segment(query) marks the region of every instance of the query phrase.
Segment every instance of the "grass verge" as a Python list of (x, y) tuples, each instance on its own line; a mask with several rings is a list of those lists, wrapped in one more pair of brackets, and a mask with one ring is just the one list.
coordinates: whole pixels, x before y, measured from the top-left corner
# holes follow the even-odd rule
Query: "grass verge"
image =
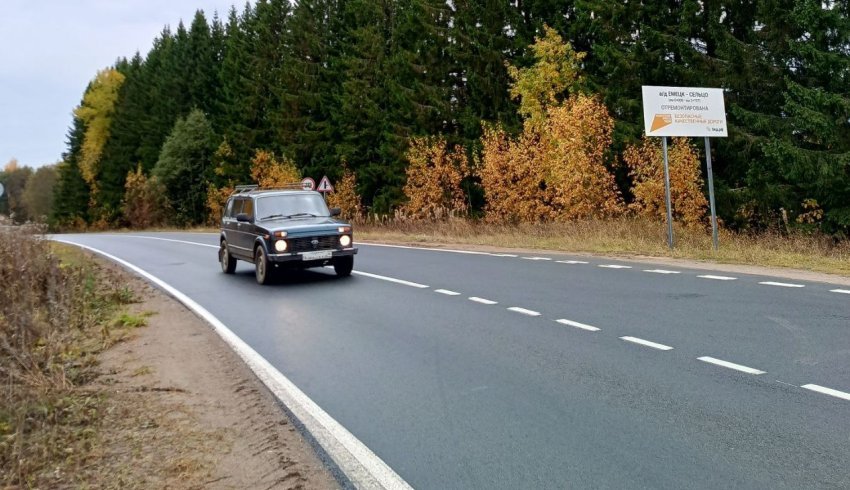
[(50, 488), (85, 485), (91, 454), (97, 446), (106, 393), (91, 386), (97, 375), (97, 355), (123, 337), (123, 327), (114, 320), (134, 298), (133, 292), (113, 274), (109, 274), (78, 250), (71, 247), (47, 242), (35, 229), (9, 228), (0, 231), (0, 375), (2, 402), (0, 410), (0, 487), (35, 487)]
[(382, 224), (365, 224), (357, 226), (357, 237), (361, 239), (409, 244), (468, 245), (475, 246), (602, 254), (617, 256), (645, 256), (689, 259), (734, 264), (789, 268), (844, 275), (850, 275), (850, 241), (837, 241), (823, 235), (765, 233), (750, 235), (721, 230), (719, 251), (713, 251), (711, 232), (675, 226), (675, 247), (672, 252), (667, 248), (665, 224), (641, 219), (624, 219), (604, 221), (582, 221), (567, 223), (497, 225), (462, 219), (443, 222), (415, 222), (393, 221)]

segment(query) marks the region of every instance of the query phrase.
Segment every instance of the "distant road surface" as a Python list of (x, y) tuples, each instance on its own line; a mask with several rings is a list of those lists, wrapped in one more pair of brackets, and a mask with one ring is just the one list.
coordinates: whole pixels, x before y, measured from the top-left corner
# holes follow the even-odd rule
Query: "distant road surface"
[(850, 488), (850, 290), (841, 286), (557, 254), (489, 254), (360, 244), (353, 277), (339, 279), (327, 268), (290, 274), (273, 286), (256, 285), (251, 264), (240, 262), (235, 276), (221, 273), (217, 261), (218, 235), (185, 233), (63, 235), (59, 238), (99, 249), (126, 260), (175, 287), (210, 311), (416, 489), (616, 488), (692, 489), (743, 488)]

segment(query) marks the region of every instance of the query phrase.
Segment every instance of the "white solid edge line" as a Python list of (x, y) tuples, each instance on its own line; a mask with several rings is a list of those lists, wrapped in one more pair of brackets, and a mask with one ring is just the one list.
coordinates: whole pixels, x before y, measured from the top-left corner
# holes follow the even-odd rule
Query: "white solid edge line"
[(839, 398), (850, 401), (850, 393), (840, 391), (813, 384), (808, 384), (801, 386), (802, 388)]
[(487, 305), (493, 305), (498, 303), (498, 302), (483, 298), (477, 297), (469, 297), (468, 299), (471, 301)]
[(378, 279), (403, 285), (424, 289), (430, 287), (427, 285), (417, 283), (394, 278), (355, 270), (352, 274)]
[(643, 270), (644, 272), (662, 274), (680, 274), (680, 271), (676, 271), (659, 269), (646, 269), (648, 270)]
[(597, 266), (601, 268), (620, 269), (630, 269), (633, 267), (631, 266), (622, 265), (614, 264), (602, 264)]
[(674, 348), (669, 346), (638, 338), (629, 336), (624, 336), (619, 339), (630, 342), (642, 345), (660, 350), (671, 350)]
[(202, 243), (183, 240), (172, 239), (166, 238), (145, 236), (141, 235), (117, 235), (113, 234), (112, 236), (122, 236), (134, 238), (138, 238), (156, 240), (172, 242), (188, 244), (214, 248), (218, 249), (219, 246)]
[(60, 242), (80, 247), (102, 255), (122, 265), (157, 285), (209, 323), (220, 337), (236, 352), (263, 383), (290, 411), (295, 416), (351, 482), (359, 488), (411, 489), (412, 487), (366, 446), (320, 407), (285, 376), (208, 311), (183, 293), (165, 282), (131, 263), (98, 249), (66, 240), (53, 239)]
[(804, 285), (800, 284), (786, 283), (770, 281), (763, 281), (758, 284), (765, 285), (790, 288), (801, 288), (805, 287)]
[(850, 294), (850, 290), (840, 289), (832, 289), (834, 290), (830, 290), (830, 292), (844, 294)]
[(437, 289), (433, 292), (450, 296), (456, 296), (460, 295), (460, 293), (454, 291), (442, 289)]
[(570, 260), (559, 260), (561, 261), (556, 261), (557, 263), (570, 264), (586, 264), (590, 263), (586, 261)]
[(571, 326), (589, 331), (600, 331), (600, 328), (566, 319), (557, 319), (556, 322), (561, 324)]
[(697, 359), (704, 362), (720, 366), (739, 371), (750, 374), (757, 375), (765, 374), (765, 371), (763, 371), (738, 364), (722, 360), (707, 356), (697, 358)]
[(737, 278), (735, 277), (726, 276), (710, 275), (698, 275), (697, 277), (706, 279), (719, 280), (726, 281), (737, 280)]
[(508, 310), (511, 311), (522, 314), (530, 316), (538, 316), (542, 315), (539, 312), (519, 307), (509, 307)]

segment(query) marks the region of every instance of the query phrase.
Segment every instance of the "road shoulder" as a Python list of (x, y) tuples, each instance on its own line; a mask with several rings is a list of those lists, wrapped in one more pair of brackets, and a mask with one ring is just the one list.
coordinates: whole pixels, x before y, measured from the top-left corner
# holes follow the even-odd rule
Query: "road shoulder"
[(206, 323), (167, 295), (109, 261), (97, 258), (103, 266), (126, 276), (140, 302), (132, 306), (135, 315), (145, 316), (147, 325), (134, 330), (132, 335), (101, 355), (101, 367), (104, 374), (99, 380), (110, 393), (110, 406), (104, 424), (100, 459), (112, 468), (103, 468), (134, 486), (184, 488), (338, 488), (337, 482), (268, 391), (249, 369)]

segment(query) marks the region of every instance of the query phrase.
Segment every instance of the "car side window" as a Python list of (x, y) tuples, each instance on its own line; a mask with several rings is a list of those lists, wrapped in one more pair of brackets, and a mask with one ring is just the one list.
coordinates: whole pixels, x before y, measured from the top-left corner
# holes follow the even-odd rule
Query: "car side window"
[(225, 209), (224, 217), (228, 218), (232, 218), (234, 216), (233, 211), (233, 210), (235, 199), (230, 199), (227, 204), (226, 211)]
[(254, 211), (253, 208), (253, 199), (249, 198), (248, 199), (244, 199), (244, 202), (243, 207), (241, 212), (247, 215), (249, 219), (254, 217), (253, 216)]
[(237, 198), (233, 200), (233, 204), (230, 216), (234, 218), (243, 211), (242, 210), (243, 199)]

